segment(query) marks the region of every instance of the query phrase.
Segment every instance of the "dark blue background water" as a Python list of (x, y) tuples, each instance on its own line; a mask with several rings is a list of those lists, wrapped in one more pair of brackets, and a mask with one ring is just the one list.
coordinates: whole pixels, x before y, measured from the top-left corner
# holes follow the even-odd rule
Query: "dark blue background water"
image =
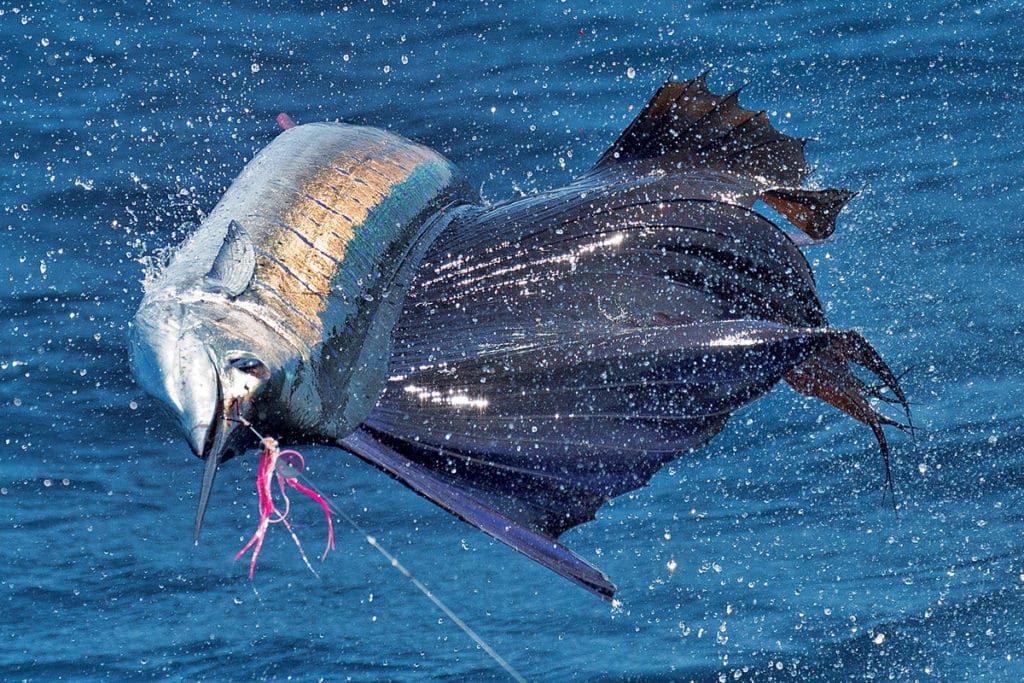
[[(448, 3), (195, 3), (103, 5), (70, 1), (0, 4), (0, 406), (0, 678), (409, 679), (503, 679), (505, 673), (353, 532), (339, 527), (339, 549), (311, 576), (286, 535), (272, 528), (253, 586), (232, 556), (256, 524), (252, 456), (223, 468), (200, 547), (190, 541), (199, 467), (169, 420), (135, 387), (126, 369), (125, 328), (140, 298), (141, 257), (178, 240), (213, 204), (247, 158), (275, 135), (274, 116), (283, 109), (301, 122), (336, 118), (387, 127), (444, 151), (493, 199), (560, 184), (589, 166), (664, 79), (710, 69), (717, 92), (747, 83), (743, 104), (767, 110), (785, 133), (816, 138), (807, 149), (819, 182), (859, 189), (832, 244), (808, 250), (833, 323), (860, 328), (895, 369), (912, 369), (905, 382), (921, 433), (893, 439), (900, 514), (883, 503), (884, 472), (869, 430), (783, 387), (738, 415), (711, 445), (666, 467), (646, 489), (616, 501), (564, 540), (615, 578), (623, 606), (615, 610), (447, 515), (372, 469), (332, 449), (305, 449), (313, 478), (529, 679), (804, 680), (860, 679), (1009, 680), (1024, 676), (1024, 516), (1022, 510), (1022, 189), (1020, 3), (922, 2), (910, 11), (873, 3), (626, 2)], [(311, 503), (294, 512), (311, 552), (321, 543), (322, 521)]]

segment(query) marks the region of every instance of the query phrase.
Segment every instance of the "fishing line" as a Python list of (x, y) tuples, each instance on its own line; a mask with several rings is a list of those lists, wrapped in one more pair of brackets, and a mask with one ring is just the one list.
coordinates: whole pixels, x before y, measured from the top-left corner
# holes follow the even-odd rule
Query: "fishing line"
[(264, 439), (263, 435), (258, 432), (249, 420), (248, 420), (240, 416), (236, 417), (230, 416), (226, 419), (231, 422), (236, 422), (249, 429), (259, 440), (262, 443)]
[[(492, 647), (464, 621), (460, 618), (438, 597), (392, 554), (388, 551), (356, 521), (329, 501), (326, 502), (333, 514), (342, 519), (359, 534), (363, 536), (365, 541), (403, 575), (426, 597), (435, 605), (518, 683), (526, 683), (526, 679)], [(288, 475), (300, 478), (305, 486), (322, 496), (309, 479), (301, 471), (295, 470)]]

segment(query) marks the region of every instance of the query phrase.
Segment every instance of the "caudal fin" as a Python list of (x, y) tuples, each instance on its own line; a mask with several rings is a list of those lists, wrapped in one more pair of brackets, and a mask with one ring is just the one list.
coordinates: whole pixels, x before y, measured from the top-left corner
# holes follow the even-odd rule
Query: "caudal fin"
[[(911, 429), (909, 404), (896, 376), (873, 348), (857, 331), (836, 332), (830, 345), (793, 368), (785, 376), (787, 383), (800, 393), (818, 398), (830, 404), (871, 428), (878, 442), (885, 464), (887, 483), (895, 505), (895, 496), (887, 442), (883, 427), (892, 426), (902, 429)], [(872, 403), (872, 399), (901, 405), (907, 418), (906, 424), (895, 420), (878, 410)], [(850, 363), (861, 366), (877, 377), (882, 384), (870, 387), (853, 372)]]

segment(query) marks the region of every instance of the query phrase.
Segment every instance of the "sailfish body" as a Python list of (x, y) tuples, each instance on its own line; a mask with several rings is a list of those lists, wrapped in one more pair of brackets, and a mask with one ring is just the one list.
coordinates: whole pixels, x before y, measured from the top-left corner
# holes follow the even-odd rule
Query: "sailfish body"
[[(210, 215), (147, 286), (132, 332), (133, 369), (141, 384), (176, 413), (195, 453), (207, 462), (196, 535), (218, 464), (245, 446), (243, 420), (288, 439), (333, 443), (384, 470), (431, 501), (600, 596), (611, 598), (615, 589), (602, 572), (557, 542), (560, 533), (591, 518), (605, 500), (644, 485), (664, 463), (709, 441), (737, 409), (763, 395), (782, 378), (804, 393), (820, 397), (872, 427), (886, 456), (883, 424), (897, 424), (874, 409), (870, 400), (880, 395), (853, 374), (851, 362), (869, 370), (906, 406), (896, 378), (860, 334), (830, 328), (815, 291), (812, 274), (796, 243), (827, 237), (850, 192), (800, 188), (807, 171), (801, 141), (776, 132), (763, 114), (745, 110), (730, 96), (714, 95), (701, 79), (666, 84), (589, 173), (563, 188), (489, 207), (483, 206), (453, 165), (434, 151), (381, 130), (340, 124), (310, 124), (286, 130), (248, 164)], [(758, 199), (774, 207), (802, 231), (795, 239), (752, 209)]]

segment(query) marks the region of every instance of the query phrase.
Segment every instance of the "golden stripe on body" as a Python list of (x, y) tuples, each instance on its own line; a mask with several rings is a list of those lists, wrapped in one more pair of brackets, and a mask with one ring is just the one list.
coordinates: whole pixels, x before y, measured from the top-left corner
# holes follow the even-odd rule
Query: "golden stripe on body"
[(433, 156), (424, 148), (387, 142), (367, 148), (344, 151), (324, 160), (320, 168), (294, 191), (292, 202), (286, 208), (272, 232), (266, 251), (257, 253), (255, 280), (264, 286), (250, 290), (289, 327), (306, 347), (312, 348), (323, 340), (323, 325), (320, 316), (327, 307), (332, 291), (332, 281), (343, 263), (358, 278), (368, 274), (372, 263), (363, 268), (346, 262), (347, 247), (371, 212), (385, 200), (393, 187), (407, 180), (413, 169)]

